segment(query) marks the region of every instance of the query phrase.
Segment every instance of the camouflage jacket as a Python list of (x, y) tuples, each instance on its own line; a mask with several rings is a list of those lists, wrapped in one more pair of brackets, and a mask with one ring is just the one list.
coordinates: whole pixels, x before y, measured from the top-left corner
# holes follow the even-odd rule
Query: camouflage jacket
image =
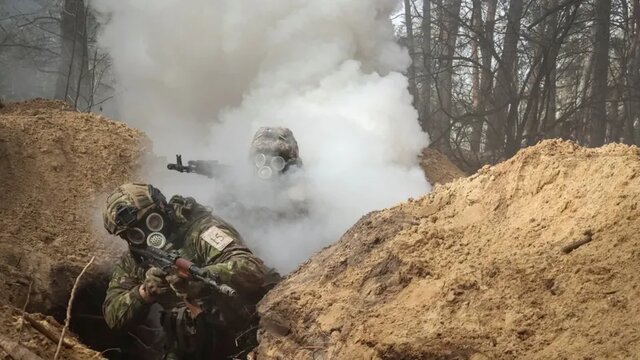
[[(179, 255), (191, 261), (198, 266), (210, 270), (219, 275), (220, 281), (233, 287), (240, 295), (233, 306), (222, 302), (230, 302), (229, 298), (222, 299), (214, 294), (210, 296), (215, 306), (222, 311), (222, 315), (229, 320), (247, 316), (255, 305), (266, 291), (269, 271), (261, 260), (251, 253), (236, 230), (222, 219), (213, 215), (203, 207), (190, 198), (175, 197), (168, 203), (173, 206), (180, 225), (176, 232), (178, 242), (183, 244), (178, 250)], [(126, 253), (114, 268), (103, 306), (103, 311), (106, 322), (112, 328), (123, 328), (130, 325), (135, 325), (136, 321), (145, 317), (151, 304), (145, 303), (139, 294), (139, 287), (143, 282), (145, 273), (149, 266), (134, 258), (131, 253)], [(158, 298), (157, 302), (167, 311), (181, 306), (182, 300), (176, 294), (168, 293)], [(223, 246), (212, 241), (206, 237), (212, 232), (225, 234), (231, 242)]]

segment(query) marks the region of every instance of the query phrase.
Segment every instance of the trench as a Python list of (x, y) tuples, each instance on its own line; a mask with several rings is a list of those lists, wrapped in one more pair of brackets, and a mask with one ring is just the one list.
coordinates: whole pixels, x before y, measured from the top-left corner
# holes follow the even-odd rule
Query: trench
[[(103, 357), (114, 360), (126, 359), (137, 360), (159, 360), (163, 356), (164, 332), (160, 324), (162, 308), (159, 304), (152, 305), (146, 317), (135, 320), (136, 325), (121, 331), (109, 328), (103, 316), (102, 309), (111, 275), (111, 269), (104, 268), (90, 273), (86, 273), (77, 288), (72, 306), (69, 329), (85, 346), (102, 353)], [(48, 284), (38, 290), (38, 296), (34, 296), (26, 311), (45, 314), (52, 317), (60, 324), (64, 324), (70, 295), (73, 284), (81, 269), (78, 265), (56, 264), (44, 278), (50, 279)], [(227, 332), (222, 329), (219, 334), (221, 341), (219, 350), (226, 356), (232, 355), (241, 358), (257, 345), (256, 340), (257, 323), (247, 324), (247, 329), (237, 329)], [(22, 298), (17, 302), (23, 302)]]
[[(113, 360), (127, 359), (136, 360), (155, 360), (161, 357), (162, 345), (150, 346), (161, 331), (158, 324), (146, 324), (140, 328), (123, 330), (114, 330), (109, 328), (102, 313), (102, 305), (105, 299), (107, 289), (110, 278), (110, 273), (102, 273), (94, 275), (79, 285), (72, 306), (71, 319), (69, 327), (71, 332), (75, 334), (83, 344), (94, 350), (101, 352), (105, 358)], [(66, 303), (70, 294), (69, 292), (63, 305), (54, 306), (46, 311), (47, 315), (54, 317), (59, 323), (63, 324), (66, 316)]]

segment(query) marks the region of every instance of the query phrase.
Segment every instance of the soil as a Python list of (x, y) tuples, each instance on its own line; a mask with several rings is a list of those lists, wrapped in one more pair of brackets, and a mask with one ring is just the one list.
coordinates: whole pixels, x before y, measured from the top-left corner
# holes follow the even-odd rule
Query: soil
[(428, 180), (432, 185), (441, 184), (445, 184), (459, 178), (468, 176), (467, 174), (455, 165), (447, 156), (435, 149), (429, 148), (425, 148), (422, 153), (420, 159), (420, 164), (423, 169)]
[[(259, 359), (567, 359), (636, 358), (640, 352), (640, 302), (638, 295), (640, 266), (640, 148), (614, 144), (591, 150), (568, 142), (549, 140), (521, 151), (514, 157), (495, 166), (482, 168), (477, 174), (440, 186), (425, 197), (366, 215), (337, 242), (310, 259), (267, 295), (258, 307), (262, 318), (261, 343), (257, 350)], [(583, 238), (588, 241), (569, 252), (566, 247)]]
[[(640, 283), (640, 213), (640, 148), (612, 144), (598, 149), (584, 149), (572, 143), (552, 140), (521, 151), (513, 158), (466, 178), (446, 157), (427, 148), (422, 160), (428, 180), (437, 185), (433, 193), (392, 208), (367, 214), (335, 244), (318, 253), (269, 293), (258, 307), (262, 317), (261, 344), (255, 351), (259, 359), (494, 359), (539, 358), (570, 359), (635, 358), (640, 351), (640, 298), (636, 297)], [(51, 359), (57, 345), (28, 323), (21, 324), (23, 305), (39, 323), (59, 335), (73, 281), (92, 255), (98, 259), (81, 282), (73, 310), (69, 339), (74, 348), (63, 350), (62, 359), (86, 359), (107, 356), (85, 348), (78, 340), (104, 351), (120, 337), (104, 328), (100, 307), (113, 260), (123, 249), (104, 232), (99, 213), (105, 194), (121, 183), (135, 180), (135, 173), (150, 152), (150, 142), (141, 132), (100, 116), (75, 112), (59, 101), (37, 100), (8, 104), (0, 112), (0, 343), (17, 342), (42, 358)]]
[[(22, 317), (20, 309), (10, 306), (5, 305), (0, 307), (0, 326), (2, 329), (2, 335), (0, 335), (0, 341), (8, 341), (19, 342), (21, 346), (25, 348), (33, 354), (43, 359), (53, 359), (56, 352), (57, 344), (36, 329)], [(91, 359), (102, 359), (101, 353), (89, 349), (81, 343), (78, 340), (73, 334), (66, 333), (64, 340), (71, 347), (62, 346), (59, 356), (60, 359), (80, 360)], [(45, 316), (40, 314), (28, 314), (29, 317), (51, 332), (59, 338), (62, 327), (56, 320), (49, 316)]]
[[(29, 294), (28, 311), (54, 315), (58, 321), (63, 321), (71, 288), (79, 272), (92, 256), (96, 256), (96, 262), (81, 281), (81, 292), (101, 282), (110, 274), (110, 264), (118, 254), (121, 244), (111, 240), (102, 227), (100, 209), (105, 194), (121, 183), (132, 180), (151, 144), (141, 132), (98, 115), (73, 111), (62, 102), (37, 99), (25, 102), (8, 104), (0, 110), (0, 255), (0, 304), (22, 308)], [(4, 320), (3, 333), (12, 334), (4, 331), (8, 322)]]

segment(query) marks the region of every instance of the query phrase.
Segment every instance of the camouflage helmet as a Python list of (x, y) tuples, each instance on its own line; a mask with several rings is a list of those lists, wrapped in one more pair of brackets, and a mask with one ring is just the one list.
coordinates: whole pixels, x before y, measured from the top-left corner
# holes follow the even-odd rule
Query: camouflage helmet
[(274, 156), (281, 156), (287, 161), (296, 160), (299, 156), (298, 144), (292, 132), (289, 128), (281, 127), (261, 127), (255, 134), (251, 143), (251, 154), (254, 155), (258, 153), (268, 154)]
[(129, 225), (143, 218), (148, 211), (157, 207), (166, 204), (166, 200), (163, 194), (156, 188), (149, 184), (135, 183), (127, 183), (116, 188), (107, 198), (102, 211), (104, 224), (107, 231), (111, 234), (118, 235), (127, 229)]

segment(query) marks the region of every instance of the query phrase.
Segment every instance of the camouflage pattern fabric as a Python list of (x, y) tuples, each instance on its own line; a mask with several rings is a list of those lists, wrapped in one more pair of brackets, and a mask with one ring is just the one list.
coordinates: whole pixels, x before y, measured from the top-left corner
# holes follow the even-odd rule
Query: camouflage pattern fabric
[(117, 188), (107, 199), (102, 213), (105, 227), (109, 233), (117, 235), (127, 228), (116, 225), (115, 218), (117, 207), (123, 205), (130, 205), (135, 207), (140, 210), (137, 215), (139, 221), (147, 211), (153, 208), (155, 204), (149, 192), (149, 184), (129, 183)]
[[(255, 256), (248, 250), (238, 232), (229, 224), (212, 214), (205, 208), (190, 198), (183, 198), (178, 196), (171, 199), (169, 203), (176, 215), (179, 225), (175, 232), (177, 236), (177, 242), (183, 244), (177, 251), (180, 255), (214, 275), (222, 282), (235, 288), (240, 296), (236, 299), (225, 298), (205, 288), (198, 299), (189, 299), (202, 305), (203, 309), (216, 314), (221, 328), (229, 329), (242, 328), (251, 321), (255, 311), (255, 305), (266, 291), (265, 287), (269, 271), (261, 260)], [(151, 304), (146, 304), (139, 294), (139, 287), (143, 282), (148, 265), (134, 257), (131, 253), (126, 253), (114, 268), (103, 307), (106, 322), (112, 328), (124, 328), (134, 325), (146, 316)], [(185, 308), (183, 300), (172, 291), (156, 298), (156, 302), (169, 312)], [(228, 239), (229, 243), (218, 248), (206, 240), (206, 235), (213, 231)], [(169, 344), (171, 356), (185, 352), (175, 344)]]

